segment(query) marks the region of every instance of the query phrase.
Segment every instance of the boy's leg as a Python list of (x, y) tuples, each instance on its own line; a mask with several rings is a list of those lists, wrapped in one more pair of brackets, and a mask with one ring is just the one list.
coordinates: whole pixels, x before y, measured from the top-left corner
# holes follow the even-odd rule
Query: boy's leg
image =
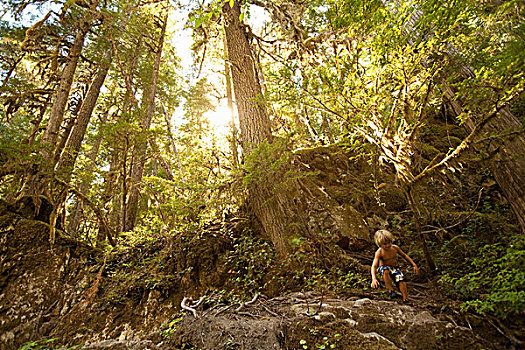
[(392, 284), (392, 280), (390, 276), (390, 271), (387, 269), (385, 269), (383, 273), (383, 278), (386, 286), (389, 291), (390, 292), (394, 291), (393, 285)]
[(399, 288), (401, 292), (403, 299), (403, 301), (407, 301), (408, 299), (408, 295), (406, 282), (404, 281), (400, 281), (399, 284)]

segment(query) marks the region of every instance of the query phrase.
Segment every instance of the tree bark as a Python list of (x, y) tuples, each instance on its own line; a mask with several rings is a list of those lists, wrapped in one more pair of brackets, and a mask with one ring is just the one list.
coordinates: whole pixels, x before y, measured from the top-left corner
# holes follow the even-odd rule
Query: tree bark
[[(92, 25), (94, 11), (98, 5), (98, 1), (94, 1), (90, 8), (81, 20), (77, 31), (73, 45), (69, 51), (67, 62), (61, 74), (60, 82), (54, 102), (52, 106), (48, 123), (43, 136), (43, 142), (52, 146), (55, 145), (58, 138), (59, 130), (63, 120), (68, 99), (80, 55), (83, 49), (84, 41)], [(48, 157), (53, 157), (53, 152), (49, 153)]]
[(83, 101), (78, 114), (76, 123), (69, 137), (64, 150), (57, 165), (57, 171), (62, 172), (62, 176), (65, 181), (69, 182), (76, 159), (81, 148), (85, 133), (95, 107), (110, 66), (111, 64), (111, 55), (109, 52), (98, 71), (89, 88), (85, 98)]
[(245, 25), (240, 22), (240, 7), (236, 0), (232, 9), (228, 3), (222, 7), (226, 22), (225, 29), (226, 41), (229, 61), (231, 66), (231, 72), (237, 107), (239, 115), (239, 122), (243, 149), (247, 152), (265, 140), (271, 140), (271, 133), (270, 122), (264, 102), (261, 87), (257, 80), (255, 65), (246, 30)]
[[(134, 162), (131, 177), (131, 181), (132, 185), (127, 203), (124, 231), (130, 231), (134, 229), (139, 207), (139, 185), (142, 180), (144, 168), (146, 161), (147, 146), (148, 142), (144, 140), (135, 145), (133, 159), (134, 157)], [(163, 22), (155, 59), (154, 68), (152, 74), (151, 87), (148, 96), (148, 100), (147, 109), (142, 121), (142, 128), (144, 131), (149, 129), (153, 115), (158, 80), (163, 47), (168, 19), (168, 11), (166, 8), (166, 13)]]

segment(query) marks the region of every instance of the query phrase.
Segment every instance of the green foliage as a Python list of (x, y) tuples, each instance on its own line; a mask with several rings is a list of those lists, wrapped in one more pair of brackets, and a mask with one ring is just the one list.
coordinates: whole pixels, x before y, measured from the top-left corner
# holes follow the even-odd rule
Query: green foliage
[[(214, 1), (210, 4), (204, 9), (202, 7), (194, 11), (192, 15), (189, 18), (189, 22), (194, 24), (192, 25), (195, 30), (204, 25), (208, 25), (212, 19), (216, 19), (221, 17), (222, 6), (228, 5), (232, 9), (236, 0), (217, 0), (219, 1)], [(244, 20), (246, 12), (249, 15), (247, 4), (248, 2), (245, 0), (237, 1), (240, 5), (242, 9), (238, 19), (242, 22)]]
[(275, 174), (280, 174), (285, 172), (291, 156), (291, 153), (286, 142), (276, 141), (270, 144), (266, 139), (246, 157), (244, 169), (245, 169), (245, 175), (243, 179), (243, 183), (247, 188), (256, 184), (262, 181), (268, 181), (268, 180), (276, 177)]
[(165, 326), (161, 332), (161, 335), (166, 338), (170, 338), (172, 337), (174, 332), (178, 329), (180, 325), (183, 320), (183, 316), (182, 313), (181, 313), (176, 316)]
[(236, 289), (243, 296), (249, 296), (261, 292), (268, 280), (267, 278), (275, 264), (275, 252), (272, 246), (269, 242), (258, 240), (248, 236), (242, 236), (238, 238), (234, 238), (234, 248), (227, 258), (230, 264), (230, 279), (233, 283)]
[[(488, 115), (496, 102), (505, 103), (519, 111), (522, 105), (524, 48), (519, 33), (523, 28), (523, 21), (519, 21), (521, 4), (516, 1), (496, 5), (474, 1), (460, 1), (450, 2), (439, 0), (421, 2), (403, 1), (387, 3), (376, 1), (367, 2), (347, 0), (319, 4), (311, 1), (304, 7), (300, 23), (312, 38), (322, 31), (321, 42), (309, 39), (305, 49), (292, 43), (288, 59), (268, 65), (268, 97), (279, 113), (301, 137), (302, 142), (332, 142), (340, 140), (347, 144), (354, 144), (356, 135), (381, 145), (388, 143), (388, 138), (397, 140), (393, 144), (413, 147), (412, 140), (402, 138), (407, 134), (416, 134), (426, 121), (426, 116), (439, 108), (444, 102), (441, 90), (442, 83), (454, 86), (462, 103), (470, 113), (459, 117), (461, 123), (473, 113), (479, 118)], [(473, 68), (477, 78), (463, 79), (458, 72), (466, 65)], [(415, 174), (423, 169), (419, 160), (405, 159), (415, 167), (411, 171)], [(416, 15), (415, 10), (421, 10), (423, 15), (414, 25), (410, 22)], [(309, 12), (317, 14), (310, 17)]]
[(342, 294), (349, 293), (358, 289), (364, 289), (368, 286), (367, 277), (357, 270), (355, 262), (346, 256), (335, 256), (325, 251), (326, 256), (322, 257), (316, 256), (322, 252), (307, 249), (308, 243), (303, 241), (293, 254), (285, 259), (276, 259), (274, 247), (268, 242), (251, 237), (249, 232), (245, 232), (242, 236), (234, 239), (234, 246), (232, 250), (225, 258), (228, 262), (229, 272), (229, 281), (231, 288), (229, 292), (223, 291), (223, 296), (232, 302), (237, 302), (239, 298), (243, 301), (257, 293), (273, 294), (283, 290), (330, 292)]
[(463, 308), (472, 309), (480, 313), (487, 312), (501, 318), (505, 318), (520, 314), (525, 308), (525, 271), (523, 267), (525, 263), (525, 239), (519, 234), (507, 244), (500, 243), (488, 244), (477, 251), (471, 262), (471, 272), (461, 277), (457, 278), (446, 275), (441, 278), (441, 282), (454, 288), (454, 292), (467, 299), (463, 304)]
[(344, 293), (354, 289), (362, 289), (366, 287), (368, 279), (360, 274), (352, 271), (343, 271), (342, 269), (338, 268), (330, 270), (328, 269), (316, 268), (311, 276), (306, 281), (304, 289), (306, 290), (323, 291), (331, 291), (337, 293)]
[(297, 171), (292, 168), (291, 164), (293, 156), (291, 149), (293, 141), (291, 135), (282, 139), (277, 139), (270, 143), (266, 140), (259, 145), (246, 156), (243, 168), (244, 172), (243, 180), (243, 184), (246, 189), (251, 188), (262, 182), (262, 183), (273, 182), (273, 191), (287, 191), (290, 187), (290, 183), (297, 179), (314, 175), (317, 173), (306, 171)]
[[(308, 340), (302, 339), (298, 342), (302, 349), (306, 350), (311, 349), (326, 350), (333, 349), (337, 349), (338, 344), (341, 340), (341, 334), (336, 333), (332, 336), (323, 336), (321, 341), (315, 341), (315, 343), (309, 345)], [(315, 338), (320, 338), (321, 335), (319, 334), (317, 329), (310, 329), (310, 334)]]

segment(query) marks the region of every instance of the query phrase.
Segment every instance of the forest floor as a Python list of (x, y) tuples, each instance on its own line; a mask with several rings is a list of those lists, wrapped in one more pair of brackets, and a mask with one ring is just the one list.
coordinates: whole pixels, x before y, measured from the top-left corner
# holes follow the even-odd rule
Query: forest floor
[[(499, 318), (463, 308), (466, 297), (441, 280), (448, 273), (454, 279), (472, 272), (472, 261), (483, 247), (507, 247), (503, 243), (514, 242), (501, 233), (514, 237), (504, 199), (493, 185), (487, 187), (482, 208), (477, 209), (479, 184), (486, 180), (485, 175), (467, 176), (467, 169), (453, 187), (454, 192), (443, 192), (432, 183), (419, 191), (420, 210), (428, 214), (430, 228), (442, 228), (426, 236), (440, 269), (434, 277), (425, 266), (425, 258), (414, 232), (413, 217), (402, 194), (388, 174), (375, 174), (365, 160), (350, 162), (351, 157), (335, 146), (300, 151), (296, 155), (297, 164), (308, 164), (308, 177), (301, 183), (312, 193), (322, 193), (298, 204), (305, 219), (319, 235), (300, 239), (286, 260), (279, 258), (272, 244), (260, 234), (256, 223), (247, 215), (227, 219), (192, 230), (162, 234), (153, 230), (138, 231), (129, 236), (122, 235), (116, 248), (98, 249), (57, 229), (55, 244), (50, 244), (50, 230), (45, 218), (38, 217), (30, 201), (13, 205), (0, 201), (0, 350), (23, 349), (54, 349), (81, 346), (87, 349), (346, 349), (517, 349), (525, 347), (525, 324), (523, 313), (515, 313), (516, 317)], [(386, 297), (385, 288), (370, 289), (370, 267), (376, 248), (368, 234), (385, 226), (395, 230), (402, 247), (422, 269), (418, 277), (402, 265), (408, 280), (410, 306)], [(355, 230), (364, 233), (365, 238), (352, 238), (347, 234), (349, 221)], [(486, 264), (498, 262), (504, 251), (486, 256)], [(317, 203), (318, 198), (331, 198)]]
[(195, 309), (188, 307), (187, 311), (169, 322), (166, 328), (138, 342), (121, 339), (108, 340), (90, 344), (87, 349), (147, 349), (335, 349), (493, 349), (510, 348), (509, 342), (494, 329), (490, 329), (481, 318), (471, 315), (462, 315), (465, 325), (458, 324), (458, 317), (449, 311), (434, 311), (439, 306), (433, 303), (406, 305), (399, 302), (358, 297), (341, 298), (335, 295), (323, 295), (319, 293), (300, 292), (271, 298), (258, 295), (246, 303), (218, 304), (211, 307), (201, 304)]
[[(272, 296), (256, 293), (236, 297), (228, 293), (233, 279), (229, 273), (235, 266), (228, 263), (234, 244), (225, 236), (214, 229), (191, 239), (180, 237), (163, 238), (128, 248), (108, 259), (102, 252), (60, 235), (52, 248), (47, 240), (48, 226), (42, 222), (24, 219), (16, 214), (5, 212), (0, 217), (2, 252), (0, 309), (1, 349), (48, 349), (67, 348), (77, 345), (87, 349), (322, 349), (487, 349), (518, 348), (523, 324), (514, 320), (511, 325), (502, 325), (499, 321), (459, 310), (460, 301), (452, 300), (442, 295), (434, 279), (420, 276), (408, 283), (411, 305), (388, 299), (383, 289), (364, 288), (370, 281), (344, 288), (343, 292), (311, 291), (307, 285), (280, 291), (274, 290)], [(369, 270), (370, 257), (366, 251), (353, 254), (363, 272)]]

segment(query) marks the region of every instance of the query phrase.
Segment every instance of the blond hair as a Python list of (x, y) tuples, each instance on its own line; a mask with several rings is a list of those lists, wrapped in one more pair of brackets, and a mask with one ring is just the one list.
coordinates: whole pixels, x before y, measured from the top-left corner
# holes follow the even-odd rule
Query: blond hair
[(391, 243), (393, 243), (394, 237), (393, 239), (393, 235), (390, 231), (382, 229), (383, 230), (380, 230), (376, 231), (374, 237), (376, 245), (379, 247), (384, 244)]

